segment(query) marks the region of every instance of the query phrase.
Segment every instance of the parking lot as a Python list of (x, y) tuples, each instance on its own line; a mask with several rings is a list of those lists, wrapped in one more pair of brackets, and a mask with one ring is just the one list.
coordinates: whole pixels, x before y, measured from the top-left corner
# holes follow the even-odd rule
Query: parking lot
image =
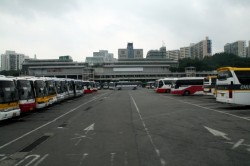
[(137, 90), (101, 90), (96, 93), (80, 97), (18, 118), (5, 121), (0, 123), (0, 165), (65, 165), (122, 165), (127, 166), (136, 165), (163, 166), (173, 165), (182, 166), (219, 165), (250, 165), (250, 107), (242, 106), (234, 106), (216, 102), (214, 98), (210, 96), (199, 95), (185, 96), (178, 96), (166, 93), (156, 93), (151, 89), (139, 89)]

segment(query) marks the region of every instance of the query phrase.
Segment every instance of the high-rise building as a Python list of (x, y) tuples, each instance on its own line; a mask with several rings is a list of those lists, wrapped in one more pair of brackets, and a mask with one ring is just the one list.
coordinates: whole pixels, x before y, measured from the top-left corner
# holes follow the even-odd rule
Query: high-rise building
[(250, 42), (249, 40), (248, 45), (247, 56), (246, 57), (250, 58)]
[(25, 59), (29, 59), (29, 57), (24, 55), (24, 54), (17, 53), (14, 51), (6, 51), (4, 55), (3, 53), (1, 56), (1, 70), (21, 70), (22, 68), (22, 63), (23, 63)]
[(190, 55), (190, 47), (181, 47), (180, 50), (180, 55), (179, 59), (188, 58), (192, 57)]
[(227, 43), (224, 47), (224, 52), (234, 54), (240, 57), (246, 57), (246, 41), (242, 40), (237, 41), (232, 43)]
[(128, 42), (127, 47), (126, 49), (118, 49), (118, 57), (119, 61), (121, 59), (143, 59), (143, 49), (134, 49), (133, 47), (133, 43), (129, 43)]
[(93, 52), (93, 57), (103, 57), (103, 61), (106, 62), (114, 62), (115, 60), (113, 53), (108, 53), (108, 50), (99, 50), (99, 52)]
[(166, 52), (167, 58), (168, 59), (178, 61), (180, 56), (180, 50), (170, 50)]
[(149, 50), (146, 57), (148, 59), (166, 59), (167, 58), (166, 55), (166, 47), (164, 46), (162, 47), (158, 50)]
[(99, 52), (93, 52), (93, 57), (86, 57), (86, 58), (85, 62), (89, 64), (90, 66), (97, 65), (110, 62), (113, 62), (118, 61), (113, 57), (113, 53), (108, 53), (108, 51), (106, 50), (99, 50)]
[(204, 57), (208, 56), (212, 56), (212, 41), (207, 37), (206, 36), (205, 40), (203, 40), (195, 44), (191, 44), (190, 47), (190, 57), (194, 59), (195, 58), (203, 59)]

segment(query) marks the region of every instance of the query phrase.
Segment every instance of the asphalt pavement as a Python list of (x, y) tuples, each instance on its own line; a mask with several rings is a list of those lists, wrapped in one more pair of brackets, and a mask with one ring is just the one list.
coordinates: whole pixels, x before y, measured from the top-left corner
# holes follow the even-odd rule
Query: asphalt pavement
[(137, 90), (101, 90), (95, 93), (72, 99), (63, 102), (35, 112), (23, 115), (20, 117), (0, 122), (0, 166), (46, 166), (50, 165), (71, 166), (152, 166), (214, 166), (218, 165), (233, 166), (237, 165), (246, 166), (250, 166), (250, 107), (242, 106), (234, 106), (226, 104), (217, 103), (213, 97), (200, 95), (186, 96), (177, 96), (166, 93), (160, 94), (155, 93), (152, 89), (139, 89)]

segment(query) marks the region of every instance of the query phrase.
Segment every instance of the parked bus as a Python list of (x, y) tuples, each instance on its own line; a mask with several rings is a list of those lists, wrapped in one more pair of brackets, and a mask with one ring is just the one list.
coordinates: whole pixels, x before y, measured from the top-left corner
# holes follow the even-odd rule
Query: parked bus
[(145, 88), (150, 89), (154, 89), (155, 85), (155, 81), (149, 81), (148, 83), (147, 81)]
[(98, 91), (98, 90), (96, 82), (93, 81), (89, 81), (89, 85), (92, 91), (94, 92)]
[(115, 90), (116, 84), (115, 82), (110, 82), (109, 85), (108, 85), (110, 90)]
[(57, 102), (57, 97), (55, 83), (53, 79), (48, 77), (44, 77), (43, 79), (44, 79), (48, 95), (46, 96), (48, 103), (48, 105), (51, 105)]
[(36, 77), (30, 77), (32, 78), (28, 78), (28, 79), (32, 84), (33, 89), (35, 93), (36, 105), (36, 109), (40, 109), (45, 107), (48, 106), (48, 93), (46, 85), (44, 79)]
[(22, 113), (31, 111), (35, 110), (36, 106), (35, 96), (34, 89), (33, 89), (31, 81), (24, 77), (18, 77), (14, 79), (15, 81), (18, 93), (19, 101), (19, 105), (21, 112)]
[(60, 102), (68, 98), (69, 98), (67, 84), (65, 80), (61, 78), (53, 78), (55, 85), (57, 97), (57, 102)]
[(83, 84), (82, 80), (74, 80), (75, 95), (76, 97), (80, 96), (84, 94), (83, 91), (84, 87), (83, 89)]
[(137, 82), (124, 81), (120, 81), (116, 83), (116, 89), (119, 90), (125, 90), (123, 89), (130, 90), (135, 90), (139, 87), (137, 86), (141, 83)]
[(108, 82), (104, 82), (102, 86), (103, 89), (109, 89), (109, 85)]
[(215, 89), (217, 76), (209, 76), (205, 77), (203, 82), (204, 94), (207, 95), (213, 95), (215, 96), (216, 91)]
[(217, 81), (217, 86), (216, 84), (217, 90), (216, 101), (226, 103), (244, 105), (250, 105), (250, 68), (245, 68), (227, 67), (224, 67), (217, 69), (218, 76)]
[(69, 78), (65, 78), (67, 88), (68, 94), (68, 98), (71, 98), (75, 96), (75, 95), (74, 80)]
[(0, 120), (8, 119), (14, 117), (19, 116), (21, 111), (20, 110), (18, 102), (18, 92), (15, 85), (14, 80), (10, 78), (6, 78), (5, 76), (0, 76)]
[(89, 94), (93, 92), (90, 82), (91, 81), (82, 81), (83, 83), (83, 88), (84, 94)]
[(183, 78), (179, 78), (174, 81), (171, 90), (171, 94), (189, 95), (201, 93), (202, 95), (203, 91), (203, 81), (204, 77), (181, 77)]
[(158, 93), (170, 93), (171, 91), (171, 87), (173, 83), (176, 79), (177, 78), (163, 78), (165, 79), (160, 79), (155, 81), (155, 91)]

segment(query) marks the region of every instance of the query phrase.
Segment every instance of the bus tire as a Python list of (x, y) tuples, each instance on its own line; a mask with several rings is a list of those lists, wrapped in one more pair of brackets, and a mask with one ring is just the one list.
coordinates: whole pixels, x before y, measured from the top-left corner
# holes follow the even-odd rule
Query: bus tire
[(185, 96), (189, 96), (190, 95), (190, 91), (186, 90), (186, 92), (185, 90), (183, 95)]

